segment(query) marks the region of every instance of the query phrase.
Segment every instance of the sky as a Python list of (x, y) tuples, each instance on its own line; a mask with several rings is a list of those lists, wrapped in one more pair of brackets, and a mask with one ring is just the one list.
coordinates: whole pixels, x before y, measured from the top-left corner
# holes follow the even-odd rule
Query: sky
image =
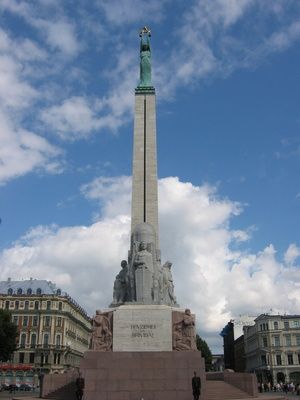
[(300, 2), (296, 0), (151, 0), (90, 0), (38, 0), (34, 1), (0, 0), (0, 279), (47, 279), (68, 292), (92, 315), (95, 309), (107, 307), (111, 300), (114, 279), (129, 248), (134, 90), (139, 79), (139, 29), (146, 25), (152, 29), (152, 79), (157, 98), (157, 120), (160, 240), (163, 261), (172, 260), (176, 299), (183, 308), (188, 307), (196, 314), (197, 330), (214, 352), (222, 352), (221, 330), (230, 319), (263, 313), (300, 314), (300, 89)]

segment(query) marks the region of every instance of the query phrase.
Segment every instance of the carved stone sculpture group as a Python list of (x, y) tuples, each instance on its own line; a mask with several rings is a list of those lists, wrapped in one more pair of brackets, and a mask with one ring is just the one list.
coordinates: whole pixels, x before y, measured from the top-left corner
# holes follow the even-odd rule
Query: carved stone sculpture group
[(177, 306), (174, 291), (174, 287), (171, 269), (172, 263), (168, 261), (162, 266), (160, 260), (160, 252), (156, 248), (155, 232), (150, 224), (144, 223), (137, 226), (132, 235), (132, 240), (128, 263), (124, 259), (121, 263), (122, 268), (115, 278), (113, 293), (113, 299), (112, 306), (128, 303), (135, 302), (143, 304), (160, 304)]

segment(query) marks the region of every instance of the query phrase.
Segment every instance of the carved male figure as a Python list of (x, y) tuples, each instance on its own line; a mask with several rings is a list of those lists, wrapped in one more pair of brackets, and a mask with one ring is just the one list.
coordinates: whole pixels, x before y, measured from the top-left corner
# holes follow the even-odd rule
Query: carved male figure
[(112, 346), (112, 334), (109, 319), (100, 311), (102, 310), (97, 310), (92, 322), (93, 327), (92, 338), (92, 349), (95, 350), (106, 351), (110, 351)]
[(135, 268), (145, 268), (149, 270), (152, 274), (154, 271), (153, 262), (153, 258), (151, 253), (147, 251), (147, 243), (143, 242), (141, 242), (139, 247), (139, 251), (137, 253), (135, 257), (134, 264)]
[(162, 292), (163, 300), (168, 304), (174, 304), (176, 303), (176, 299), (174, 293), (174, 287), (172, 275), (171, 270), (172, 263), (168, 261), (163, 265), (162, 270)]
[(117, 275), (114, 283), (113, 296), (113, 303), (117, 304), (122, 303), (123, 303), (127, 300), (128, 296), (129, 286), (129, 279), (127, 262), (126, 260), (122, 260), (121, 264), (122, 270)]
[(184, 314), (183, 321), (183, 332), (184, 342), (189, 345), (189, 346), (191, 350), (195, 350), (197, 349), (196, 345), (195, 326), (195, 322), (190, 310), (186, 309)]
[(182, 323), (173, 325), (173, 349), (177, 351), (188, 350), (190, 350), (190, 348), (188, 344), (184, 342), (182, 331)]

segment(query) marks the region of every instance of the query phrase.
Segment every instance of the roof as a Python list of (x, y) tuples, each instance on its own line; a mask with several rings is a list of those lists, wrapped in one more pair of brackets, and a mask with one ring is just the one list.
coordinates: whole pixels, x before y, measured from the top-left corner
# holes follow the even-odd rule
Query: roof
[(8, 290), (12, 288), (11, 294), (27, 294), (29, 290), (33, 294), (51, 294), (66, 295), (66, 292), (62, 292), (56, 285), (56, 284), (50, 281), (44, 280), (33, 279), (17, 281), (11, 280), (9, 277), (7, 281), (0, 281), (0, 294), (8, 294)]
[(279, 315), (281, 314), (276, 315), (264, 314), (260, 314), (255, 320), (255, 322), (258, 321), (266, 319), (287, 319), (296, 318), (300, 318), (300, 314), (290, 314)]

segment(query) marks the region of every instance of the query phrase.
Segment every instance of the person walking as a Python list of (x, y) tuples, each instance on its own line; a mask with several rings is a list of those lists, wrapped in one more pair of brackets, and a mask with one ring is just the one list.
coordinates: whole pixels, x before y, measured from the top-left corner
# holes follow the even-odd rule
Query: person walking
[(192, 379), (192, 388), (194, 400), (199, 400), (199, 399), (201, 392), (201, 380), (199, 376), (198, 377), (196, 371), (194, 371), (194, 375)]

